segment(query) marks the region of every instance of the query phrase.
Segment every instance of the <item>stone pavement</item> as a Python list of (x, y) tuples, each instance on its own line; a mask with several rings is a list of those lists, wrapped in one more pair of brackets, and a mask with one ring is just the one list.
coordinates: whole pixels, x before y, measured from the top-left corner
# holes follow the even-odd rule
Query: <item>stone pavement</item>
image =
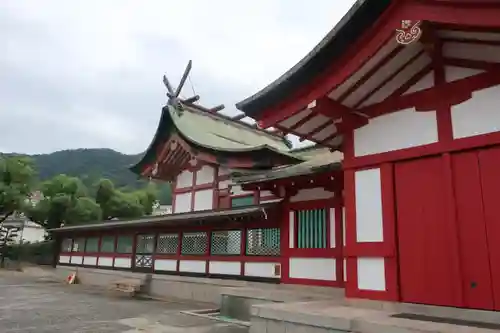
[(248, 328), (240, 327), (224, 323), (219, 323), (206, 318), (195, 317), (180, 313), (180, 311), (203, 309), (208, 305), (173, 301), (168, 302), (149, 300), (141, 300), (107, 296), (101, 291), (84, 286), (69, 286), (43, 278), (17, 272), (0, 271), (0, 333), (65, 333), (69, 332), (104, 333), (174, 333), (178, 332), (189, 333), (243, 333), (248, 332)]

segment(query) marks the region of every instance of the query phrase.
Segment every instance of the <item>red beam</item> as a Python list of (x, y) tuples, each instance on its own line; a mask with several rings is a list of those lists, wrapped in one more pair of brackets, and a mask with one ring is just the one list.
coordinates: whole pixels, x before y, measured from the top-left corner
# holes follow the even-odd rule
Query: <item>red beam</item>
[(444, 37), (443, 37), (441, 39), (444, 43), (448, 42), (452, 43), (473, 44), (479, 45), (496, 46), (500, 46), (500, 40), (483, 40), (467, 38)]

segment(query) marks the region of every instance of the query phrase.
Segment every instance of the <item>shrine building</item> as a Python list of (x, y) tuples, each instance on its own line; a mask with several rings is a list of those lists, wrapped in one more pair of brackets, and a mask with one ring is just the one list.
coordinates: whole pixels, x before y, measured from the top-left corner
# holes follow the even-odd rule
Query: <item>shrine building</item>
[(500, 310), (500, 211), (497, 206), (500, 193), (500, 1), (434, 0), (359, 0), (337, 25), (308, 55), (281, 77), (254, 95), (236, 105), (248, 116), (258, 120), (261, 128), (273, 127), (343, 153), (343, 198), (345, 214), (345, 242), (341, 256), (346, 259), (346, 297), (490, 310)]
[[(304, 59), (267, 87), (236, 105), (244, 114), (232, 117), (221, 114), (220, 107), (209, 109), (196, 104), (198, 96), (181, 100), (165, 78), (169, 100), (163, 109), (156, 134), (141, 160), (130, 169), (141, 177), (173, 182), (172, 214), (51, 229), (60, 249), (57, 258), (58, 267), (74, 266), (105, 271), (123, 271), (161, 275), (268, 282), (290, 285), (318, 286), (344, 293), (348, 298), (500, 311), (500, 211), (495, 207), (500, 194), (500, 2), (483, 0), (360, 0)], [(316, 144), (308, 148), (292, 149), (285, 135), (292, 134)], [(256, 127), (241, 121), (245, 116), (259, 121)]]

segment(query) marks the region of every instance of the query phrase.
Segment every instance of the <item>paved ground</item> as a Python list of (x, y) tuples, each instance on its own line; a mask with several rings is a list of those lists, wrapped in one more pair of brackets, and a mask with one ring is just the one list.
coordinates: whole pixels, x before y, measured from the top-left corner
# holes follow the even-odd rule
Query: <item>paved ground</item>
[(249, 329), (217, 322), (207, 319), (183, 314), (178, 311), (206, 308), (206, 305), (174, 302), (163, 302), (148, 300), (140, 300), (107, 296), (100, 291), (81, 286), (70, 286), (16, 273), (2, 271), (0, 275), (0, 333), (66, 333), (70, 332), (107, 333), (119, 332), (126, 333), (174, 333), (178, 332), (187, 333), (245, 333)]

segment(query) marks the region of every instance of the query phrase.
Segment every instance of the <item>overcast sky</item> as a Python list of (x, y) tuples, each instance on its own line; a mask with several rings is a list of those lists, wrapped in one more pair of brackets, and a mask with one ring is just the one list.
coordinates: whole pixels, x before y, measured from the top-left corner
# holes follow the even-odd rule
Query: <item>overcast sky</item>
[(161, 111), (166, 99), (161, 77), (165, 72), (175, 86), (189, 59), (193, 59), (192, 86), (188, 82), (182, 93), (189, 97), (194, 91), (202, 96), (200, 103), (207, 106), (225, 103), (227, 113), (236, 114), (234, 104), (261, 89), (291, 67), (313, 48), (350, 8), (354, 0), (176, 0), (141, 1), (115, 0), (0, 0), (0, 117), (0, 152), (44, 153), (73, 148), (110, 148), (126, 153), (139, 153), (147, 147), (153, 137)]

